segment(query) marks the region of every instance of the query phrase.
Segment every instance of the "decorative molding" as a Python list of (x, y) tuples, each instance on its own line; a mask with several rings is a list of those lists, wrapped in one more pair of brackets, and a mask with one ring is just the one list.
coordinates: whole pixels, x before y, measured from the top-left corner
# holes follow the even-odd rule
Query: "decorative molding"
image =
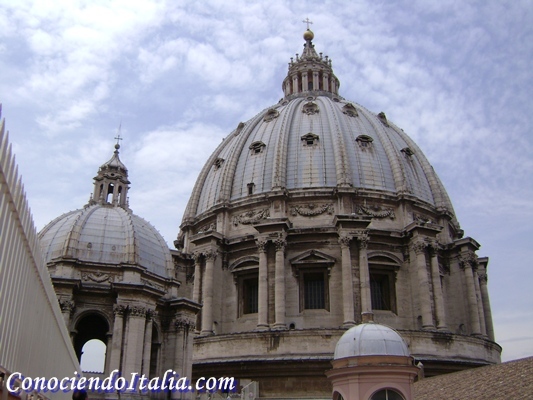
[(443, 248), (441, 244), (436, 240), (430, 240), (428, 243), (428, 248), (429, 252), (432, 257), (437, 256), (439, 251)]
[(147, 309), (146, 312), (146, 319), (149, 321), (155, 318), (157, 314), (155, 310), (153, 309)]
[(334, 208), (332, 203), (325, 204), (321, 205), (311, 203), (304, 206), (295, 206), (291, 207), (291, 215), (295, 216), (299, 214), (299, 215), (309, 217), (320, 215), (327, 212), (331, 216), (334, 212)]
[(302, 112), (307, 115), (312, 115), (317, 114), (319, 113), (319, 109), (317, 104), (312, 101), (308, 101), (310, 102), (305, 103), (302, 108)]
[(481, 273), (477, 276), (479, 277), (479, 281), (481, 285), (487, 285), (488, 281), (488, 277), (486, 273)]
[(266, 209), (248, 211), (237, 216), (233, 217), (233, 223), (236, 227), (240, 224), (245, 225), (253, 224), (254, 223), (270, 217), (270, 208), (264, 208)]
[(142, 279), (141, 277), (141, 283), (145, 284), (146, 285), (162, 291), (165, 291), (165, 287), (162, 285), (157, 284), (147, 279)]
[(364, 215), (369, 216), (380, 219), (386, 218), (395, 219), (395, 214), (393, 208), (386, 208), (375, 205), (373, 206), (356, 205), (356, 213), (360, 215)]

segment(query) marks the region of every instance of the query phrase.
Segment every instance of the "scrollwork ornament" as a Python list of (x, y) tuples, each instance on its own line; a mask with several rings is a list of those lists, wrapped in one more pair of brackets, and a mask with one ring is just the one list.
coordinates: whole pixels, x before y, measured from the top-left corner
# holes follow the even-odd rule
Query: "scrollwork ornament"
[(430, 253), (431, 256), (436, 256), (441, 249), (442, 249), (442, 245), (436, 240), (430, 240), (428, 244), (428, 249)]
[(479, 279), (481, 285), (487, 285), (488, 281), (488, 277), (486, 273), (481, 273), (478, 275)]
[(270, 217), (270, 211), (269, 207), (264, 209), (255, 211), (254, 210), (248, 211), (237, 216), (233, 217), (233, 223), (236, 227), (240, 224), (245, 225), (254, 224), (252, 223), (258, 222), (269, 217)]

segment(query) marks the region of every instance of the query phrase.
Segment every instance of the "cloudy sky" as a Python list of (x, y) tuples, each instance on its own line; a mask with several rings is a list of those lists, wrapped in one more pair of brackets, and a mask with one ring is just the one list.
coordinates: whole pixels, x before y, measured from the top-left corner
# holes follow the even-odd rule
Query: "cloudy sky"
[(489, 286), (497, 339), (504, 348), (504, 361), (533, 354), (533, 156), (532, 114), (533, 0), (320, 1), (152, 1), (146, 0), (88, 1), (63, 0), (48, 1), (0, 0), (0, 102), (38, 229), (63, 212), (79, 208), (87, 202), (98, 167), (111, 157), (119, 125), (123, 136), (121, 158), (130, 170), (130, 204), (135, 213), (155, 224), (170, 245), (176, 237), (185, 206), (199, 170), (220, 141), (241, 122), (277, 102), (282, 96), (281, 85), (291, 56), (302, 51), (305, 17), (312, 19), (316, 50), (332, 57), (334, 71), (341, 82), (340, 95), (377, 113), (382, 111), (416, 141), (435, 168), (447, 188), (466, 236), (471, 236), (483, 245), (477, 255), (489, 257)]

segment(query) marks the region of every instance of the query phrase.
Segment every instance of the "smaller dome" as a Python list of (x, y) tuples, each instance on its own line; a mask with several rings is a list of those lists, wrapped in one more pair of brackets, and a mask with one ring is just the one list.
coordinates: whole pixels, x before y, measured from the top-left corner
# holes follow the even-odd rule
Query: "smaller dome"
[(314, 33), (310, 30), (308, 29), (304, 34), (303, 36), (304, 40), (309, 41), (313, 40), (314, 36)]
[(374, 323), (365, 323), (353, 327), (344, 333), (337, 343), (334, 355), (334, 359), (339, 359), (348, 357), (378, 355), (391, 356), (411, 356), (406, 344), (400, 335), (393, 329), (383, 325)]

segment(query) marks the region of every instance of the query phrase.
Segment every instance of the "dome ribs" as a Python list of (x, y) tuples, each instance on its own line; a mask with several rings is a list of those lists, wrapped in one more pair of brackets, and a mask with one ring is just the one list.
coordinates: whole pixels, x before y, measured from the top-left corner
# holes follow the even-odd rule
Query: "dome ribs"
[(331, 112), (327, 113), (328, 128), (331, 132), (331, 137), (333, 144), (333, 149), (335, 158), (336, 178), (337, 186), (353, 186), (353, 181), (348, 167), (347, 169), (347, 159), (346, 148), (338, 117), (334, 105), (330, 101), (329, 106)]
[[(288, 133), (290, 130), (295, 113), (289, 112), (300, 103), (293, 101), (288, 104), (284, 109), (282, 113), (282, 118), (280, 130), (280, 134), (276, 143), (276, 149), (277, 149), (272, 169), (272, 190), (281, 190), (287, 187), (287, 169), (288, 145), (289, 137)], [(288, 115), (293, 116), (289, 122), (288, 120)]]

